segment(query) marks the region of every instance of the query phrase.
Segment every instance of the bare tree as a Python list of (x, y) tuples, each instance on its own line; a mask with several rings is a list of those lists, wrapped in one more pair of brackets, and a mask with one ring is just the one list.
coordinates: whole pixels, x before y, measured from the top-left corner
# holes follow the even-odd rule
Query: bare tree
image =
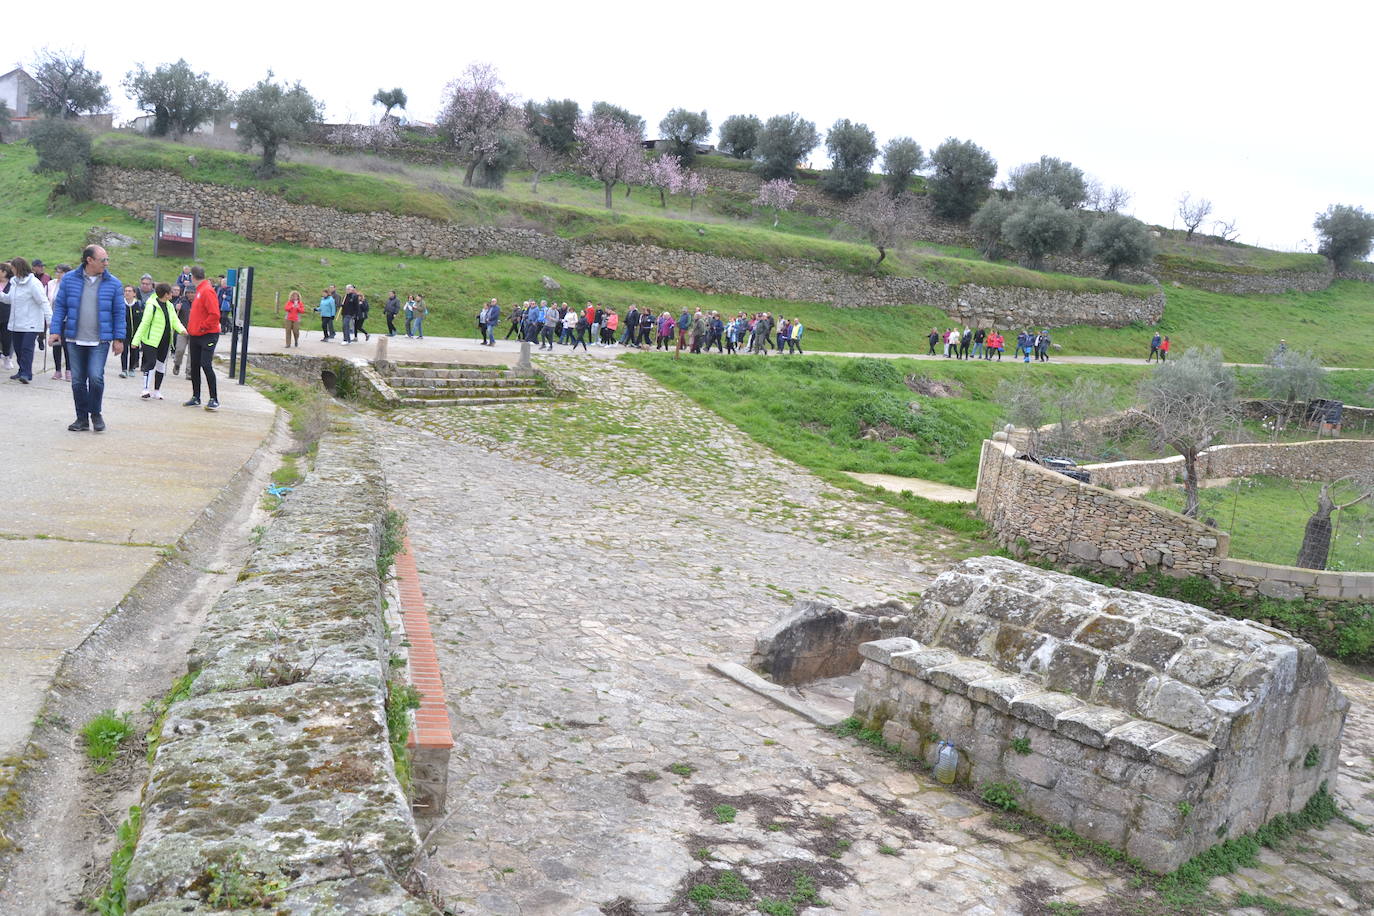
[(1235, 376), (1232, 370), (1223, 364), (1220, 351), (1211, 347), (1189, 349), (1179, 360), (1160, 364), (1141, 384), (1140, 393), (1141, 404), (1135, 411), (1151, 429), (1157, 445), (1171, 447), (1183, 457), (1185, 470), (1185, 516), (1198, 518), (1199, 506), (1197, 460), (1200, 453), (1214, 442), (1222, 432), (1235, 426), (1239, 417)]
[(1219, 219), (1213, 223), (1214, 233), (1225, 242), (1233, 242), (1237, 238), (1239, 233), (1236, 224), (1237, 220), (1233, 219), (1228, 221)]
[(1046, 418), (1046, 393), (1042, 386), (1031, 380), (1024, 373), (1001, 381), (995, 390), (994, 399), (1005, 409), (1007, 420), (1015, 426), (1027, 430), (1027, 452), (1035, 455), (1039, 449), (1039, 431)]
[[(1333, 530), (1332, 517), (1334, 513), (1349, 508), (1374, 496), (1374, 480), (1365, 475), (1361, 477), (1349, 476), (1322, 485), (1319, 492), (1317, 508), (1307, 521), (1303, 540), (1296, 562), (1297, 566), (1310, 569), (1327, 569)], [(1329, 492), (1336, 486), (1343, 483), (1354, 483), (1359, 495), (1343, 503), (1336, 503)]]
[(1191, 240), (1196, 230), (1212, 212), (1212, 202), (1205, 198), (1200, 198), (1194, 201), (1190, 192), (1185, 192), (1179, 200), (1177, 212), (1187, 229), (1186, 240)]
[(1327, 382), (1327, 371), (1312, 353), (1292, 350), (1281, 344), (1267, 358), (1260, 377), (1263, 388), (1270, 397), (1280, 402), (1279, 414), (1275, 419), (1273, 434), (1276, 440), (1280, 430), (1293, 421), (1312, 399), (1323, 397)]
[(874, 266), (875, 271), (886, 257), (888, 248), (896, 244), (902, 238), (903, 224), (903, 215), (898, 201), (885, 191), (876, 189), (864, 193), (857, 202), (856, 224), (864, 231), (870, 241), (878, 250), (879, 256)]

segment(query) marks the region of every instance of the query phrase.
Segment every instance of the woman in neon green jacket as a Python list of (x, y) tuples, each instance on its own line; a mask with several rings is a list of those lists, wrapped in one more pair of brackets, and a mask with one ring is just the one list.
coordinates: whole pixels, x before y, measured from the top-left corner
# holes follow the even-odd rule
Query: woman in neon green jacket
[[(143, 375), (143, 399), (164, 399), (160, 389), (166, 373), (166, 359), (170, 349), (173, 332), (183, 335), (188, 333), (169, 303), (171, 287), (168, 283), (158, 283), (155, 288), (156, 303), (145, 308), (142, 319), (132, 339), (132, 347), (141, 350), (141, 368)], [(150, 391), (150, 377), (154, 382)]]

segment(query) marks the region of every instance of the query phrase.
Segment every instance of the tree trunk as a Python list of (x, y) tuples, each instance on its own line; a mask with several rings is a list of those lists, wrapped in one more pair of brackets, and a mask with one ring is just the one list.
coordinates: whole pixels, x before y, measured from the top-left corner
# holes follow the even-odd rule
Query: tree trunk
[(774, 219), (772, 225), (775, 229), (778, 225), (780, 216), (780, 211), (775, 210), (775, 214)]
[(605, 190), (605, 207), (608, 209), (613, 209), (613, 205), (612, 194), (614, 182), (603, 182)]
[(1195, 519), (1200, 515), (1200, 502), (1196, 461), (1198, 452), (1189, 450), (1183, 453), (1185, 465), (1185, 506), (1183, 512), (1185, 516)]
[(875, 269), (882, 263), (886, 256), (886, 249), (884, 245), (877, 245), (879, 253), (879, 257), (875, 264)]
[(630, 197), (633, 189), (633, 185), (627, 182), (626, 187), (626, 191), (625, 196), (627, 200)]
[(463, 184), (464, 187), (471, 187), (473, 183), (473, 177), (478, 163), (475, 157), (469, 164), (465, 173)]
[(533, 174), (532, 185), (532, 194), (537, 195), (540, 179), (542, 175), (542, 170), (536, 169)]
[(695, 197), (689, 197), (689, 212), (694, 212)]
[(1326, 569), (1328, 561), (1332, 534), (1332, 526), (1330, 516), (1331, 505), (1329, 500), (1324, 500), (1325, 509), (1319, 507), (1307, 521), (1303, 539), (1296, 562), (1297, 566), (1310, 569)]
[(661, 206), (666, 210), (666, 199), (665, 190), (662, 188), (660, 188), (660, 194)]

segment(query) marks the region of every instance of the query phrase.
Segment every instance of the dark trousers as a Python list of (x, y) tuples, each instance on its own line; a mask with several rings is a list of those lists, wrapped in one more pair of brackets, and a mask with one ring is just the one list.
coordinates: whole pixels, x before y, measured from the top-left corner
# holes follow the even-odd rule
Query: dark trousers
[(929, 340), (929, 348), (928, 355), (932, 356), (936, 355), (936, 351), (937, 341), (933, 340)]
[(198, 400), (201, 396), (201, 377), (203, 373), (208, 389), (208, 398), (217, 400), (217, 383), (213, 368), (214, 351), (220, 335), (216, 334), (190, 336), (188, 345), (189, 371), (192, 384), (192, 396)]
[(322, 327), (322, 335), (325, 340), (331, 339), (335, 336), (334, 325), (334, 317), (321, 317)]
[[(64, 335), (60, 341), (59, 345), (51, 348), (54, 364), (54, 372), (60, 372), (63, 368), (63, 359), (66, 349), (66, 340)], [(67, 364), (70, 369), (70, 359)]]
[(385, 316), (388, 330), (388, 336), (395, 336), (397, 332), (395, 324), (395, 315), (387, 312)]
[(32, 380), (33, 376), (32, 368), (35, 345), (39, 332), (25, 331), (14, 331), (12, 335), (12, 342), (18, 365), (17, 377)]
[(519, 335), (520, 325), (518, 321), (513, 320), (504, 339), (510, 339), (514, 334), (518, 339)]

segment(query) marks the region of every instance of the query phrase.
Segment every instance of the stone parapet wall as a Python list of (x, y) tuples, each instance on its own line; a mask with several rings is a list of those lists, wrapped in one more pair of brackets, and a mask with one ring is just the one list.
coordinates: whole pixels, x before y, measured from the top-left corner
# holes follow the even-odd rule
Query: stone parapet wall
[(1053, 563), (1102, 565), (1117, 570), (1159, 568), (1179, 576), (1195, 575), (1216, 576), (1218, 562), (1228, 555), (1229, 535), (1175, 512), (1092, 485), (1079, 482), (1027, 461), (1015, 460), (1016, 450), (1003, 442), (984, 441), (981, 457), (976, 499), (979, 516), (990, 523), (999, 542), (1006, 547), (1024, 549)]
[(548, 261), (589, 276), (659, 284), (703, 292), (851, 306), (927, 304), (946, 311), (954, 319), (1004, 326), (1085, 324), (1111, 326), (1158, 321), (1166, 300), (1162, 290), (1143, 297), (1114, 291), (1082, 292), (1013, 287), (953, 286), (923, 278), (858, 275), (807, 262), (768, 263), (661, 247), (601, 242), (575, 242), (528, 229), (456, 226), (419, 217), (379, 213), (354, 214), (306, 204), (293, 204), (258, 190), (192, 183), (173, 174), (99, 166), (95, 183), (97, 200), (145, 218), (152, 218), (155, 205), (199, 210), (201, 226), (232, 232), (260, 242), (280, 242), (358, 252), (394, 252), (404, 255), (454, 259), (494, 253), (511, 253)]
[(1341, 733), (1349, 703), (1330, 681), (1325, 661), (1307, 643), (1253, 622), (1231, 620), (1180, 602), (1108, 588), (992, 556), (965, 561), (937, 578), (914, 613), (913, 635), (865, 643), (855, 713), (888, 739), (934, 763), (939, 740), (952, 741), (960, 753), (959, 779), (977, 786), (1011, 782), (1031, 812), (1126, 852), (1158, 871), (1170, 871), (1224, 837), (1250, 832), (1277, 815), (1295, 812), (1338, 770)]
[[(1374, 572), (1335, 572), (1305, 569), (1229, 558), (1230, 534), (1164, 508), (1093, 484), (1084, 484), (1027, 461), (1014, 460), (1018, 450), (1004, 441), (984, 441), (980, 464), (976, 501), (979, 515), (991, 525), (1000, 544), (1066, 566), (1093, 566), (1137, 572), (1155, 568), (1175, 576), (1199, 575), (1247, 594), (1286, 599), (1359, 600), (1374, 598)], [(1374, 440), (1319, 440), (1305, 443), (1218, 446), (1203, 453), (1198, 474), (1204, 479), (1266, 475), (1329, 481), (1374, 461)], [(1169, 486), (1180, 482), (1183, 474), (1182, 458), (1176, 456), (1151, 462), (1125, 462), (1084, 466), (1093, 481), (1116, 488)]]
[(126, 880), (129, 909), (149, 913), (201, 911), (215, 870), (243, 872), (274, 888), (272, 905), (284, 912), (434, 914), (434, 908), (408, 894), (395, 877), (407, 874), (421, 849), (410, 806), (394, 771), (385, 711), (391, 647), (383, 623), (377, 556), (386, 505), (385, 480), (360, 425), (334, 432), (321, 442), (313, 471), (285, 502), (234, 585), (213, 606), (191, 652), (192, 696), (172, 704), (162, 727), (143, 799), (143, 826)]
[[(1374, 440), (1356, 439), (1321, 439), (1295, 443), (1249, 443), (1215, 446), (1199, 453), (1198, 476), (1203, 480), (1258, 476), (1272, 476), (1300, 480), (1333, 481), (1349, 474), (1352, 469), (1374, 466)], [(1182, 482), (1184, 461), (1180, 455), (1151, 461), (1126, 461), (1082, 466), (1096, 485), (1118, 489), (1143, 486), (1153, 489)]]

